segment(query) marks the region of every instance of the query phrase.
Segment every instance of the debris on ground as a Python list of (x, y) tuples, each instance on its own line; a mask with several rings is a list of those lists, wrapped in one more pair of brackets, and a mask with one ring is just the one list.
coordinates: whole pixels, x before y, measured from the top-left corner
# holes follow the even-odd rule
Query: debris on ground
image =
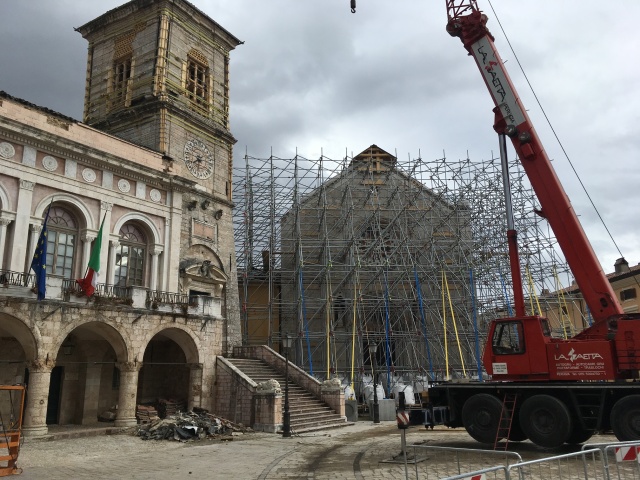
[(104, 411), (98, 415), (98, 421), (101, 422), (114, 422), (117, 416), (117, 406), (113, 406), (113, 407), (105, 411)]
[(211, 414), (201, 410), (200, 412), (178, 412), (163, 419), (158, 418), (151, 420), (146, 424), (138, 425), (137, 434), (144, 440), (156, 440), (171, 439), (183, 442), (213, 438), (220, 438), (231, 439), (235, 435), (252, 432), (252, 429)]
[(137, 405), (136, 414), (136, 418), (139, 423), (144, 424), (150, 423), (152, 421), (159, 419), (158, 412), (154, 406), (150, 405)]
[(169, 399), (159, 398), (157, 405), (158, 415), (160, 418), (164, 418), (175, 415), (179, 412), (183, 412), (187, 409), (186, 407), (186, 403), (183, 401), (173, 399)]

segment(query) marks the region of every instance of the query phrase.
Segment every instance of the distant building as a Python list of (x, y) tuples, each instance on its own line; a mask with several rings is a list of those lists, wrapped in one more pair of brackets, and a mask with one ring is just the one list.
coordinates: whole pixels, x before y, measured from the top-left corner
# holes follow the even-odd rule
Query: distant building
[[(561, 336), (570, 336), (589, 326), (592, 321), (588, 308), (576, 283), (571, 286), (554, 292), (543, 292), (541, 305), (545, 305), (541, 314), (548, 318), (556, 335)], [(638, 295), (640, 288), (640, 264), (630, 267), (627, 261), (623, 258), (619, 258), (615, 263), (613, 272), (606, 275), (613, 288), (617, 298), (625, 313), (638, 313), (640, 305)]]
[[(232, 225), (231, 177), (233, 136), (229, 128), (229, 53), (242, 42), (186, 0), (133, 0), (76, 29), (89, 42), (83, 123), (0, 92), (0, 278), (2, 302), (0, 309), (0, 384), (28, 383), (25, 431), (33, 435), (46, 434), (50, 424), (93, 424), (101, 414), (117, 405), (116, 426), (136, 424), (136, 404), (171, 399), (190, 407), (214, 408), (215, 359), (241, 343), (240, 321)], [(47, 289), (44, 301), (36, 300), (31, 262), (47, 212)], [(95, 295), (86, 297), (74, 280), (84, 277), (92, 249), (100, 242), (100, 279)]]

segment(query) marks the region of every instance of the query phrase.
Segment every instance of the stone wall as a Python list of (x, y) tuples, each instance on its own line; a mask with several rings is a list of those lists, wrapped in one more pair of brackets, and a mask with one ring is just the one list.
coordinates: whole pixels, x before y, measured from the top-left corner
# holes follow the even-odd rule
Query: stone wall
[(257, 385), (250, 379), (223, 358), (218, 356), (216, 367), (217, 365), (216, 383), (215, 390), (216, 392), (215, 413), (220, 416), (237, 423), (241, 423), (247, 426), (253, 426), (255, 422), (254, 407), (254, 402), (253, 398), (256, 390)]
[[(51, 373), (56, 366), (62, 368), (59, 415), (55, 423), (95, 423), (99, 413), (118, 404), (120, 416), (135, 420), (136, 401), (175, 396), (190, 405), (214, 410), (215, 358), (222, 350), (223, 319), (174, 313), (163, 313), (123, 306), (90, 303), (79, 304), (57, 301), (38, 302), (25, 298), (5, 297), (0, 308), (0, 323), (5, 333), (0, 339), (0, 351), (3, 356), (11, 354), (11, 358), (24, 358), (25, 364), (0, 364), (0, 377), (6, 381), (18, 380), (27, 365), (29, 372), (29, 400), (25, 424), (41, 434), (46, 432), (45, 420)], [(148, 377), (140, 379), (138, 374), (148, 361)], [(155, 353), (149, 351), (154, 348), (160, 349)], [(144, 385), (147, 390), (138, 390)]]
[[(289, 361), (289, 368), (288, 373), (292, 381), (324, 402), (337, 413), (343, 416), (345, 415), (344, 394), (338, 379), (332, 379), (322, 383), (294, 364)], [(270, 348), (264, 345), (244, 346), (234, 347), (234, 356), (245, 358), (260, 359), (278, 370), (284, 372), (286, 365), (286, 359), (282, 356)]]

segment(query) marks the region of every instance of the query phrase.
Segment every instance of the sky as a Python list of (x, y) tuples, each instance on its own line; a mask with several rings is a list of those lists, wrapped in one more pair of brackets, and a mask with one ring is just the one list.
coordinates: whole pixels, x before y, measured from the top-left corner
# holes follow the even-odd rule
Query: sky
[[(459, 40), (446, 34), (446, 0), (357, 0), (357, 13), (352, 14), (347, 0), (190, 0), (244, 43), (230, 53), (231, 129), (236, 139), (235, 156), (237, 162), (244, 156), (292, 158), (296, 151), (305, 158), (338, 158), (358, 153), (373, 143), (402, 158), (487, 160), (499, 151), (493, 125), (492, 101), (472, 58), (468, 57)], [(618, 253), (566, 159), (567, 154), (621, 252), (632, 266), (640, 263), (640, 238), (638, 228), (640, 135), (635, 132), (640, 124), (640, 32), (637, 28), (640, 1), (622, 0), (613, 4), (599, 0), (478, 0), (479, 7), (487, 14), (496, 45), (550, 158), (606, 272), (611, 272)], [(4, 0), (0, 2), (0, 90), (80, 120), (83, 106), (87, 43), (74, 29), (125, 2), (121, 0)], [(541, 111), (510, 48), (509, 41), (547, 116)]]

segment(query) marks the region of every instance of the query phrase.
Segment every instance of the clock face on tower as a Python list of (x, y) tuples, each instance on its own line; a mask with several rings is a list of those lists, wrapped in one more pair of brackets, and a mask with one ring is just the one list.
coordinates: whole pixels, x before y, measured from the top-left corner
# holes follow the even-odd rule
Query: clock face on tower
[(200, 179), (205, 179), (210, 177), (213, 172), (213, 158), (205, 143), (198, 139), (191, 139), (185, 144), (184, 151), (184, 159), (187, 167), (191, 174)]

